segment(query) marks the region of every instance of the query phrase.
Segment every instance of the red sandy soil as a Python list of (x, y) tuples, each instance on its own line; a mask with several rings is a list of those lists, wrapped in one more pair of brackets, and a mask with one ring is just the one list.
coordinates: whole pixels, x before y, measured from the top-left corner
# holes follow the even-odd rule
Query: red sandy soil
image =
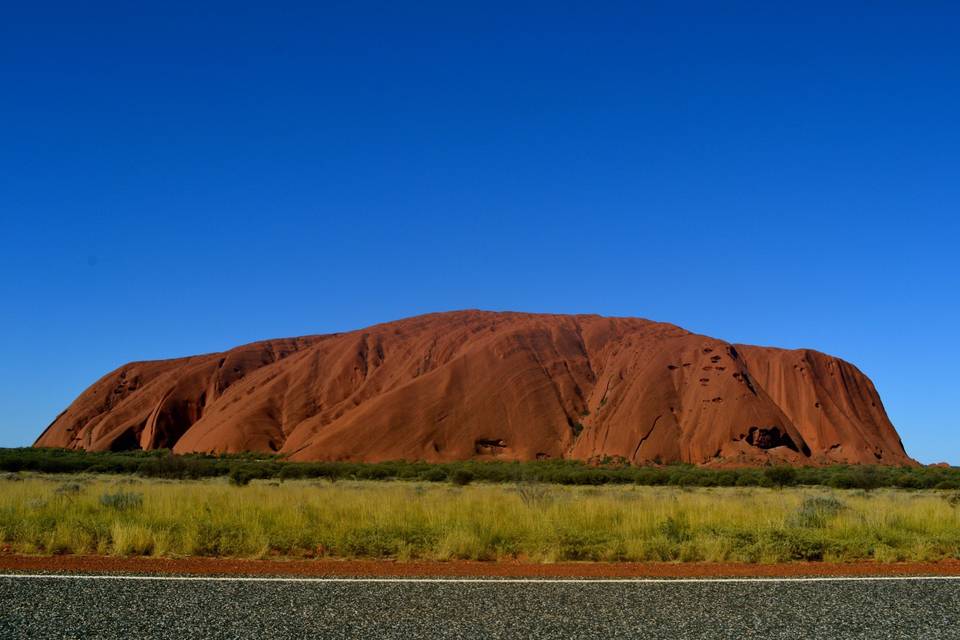
[(195, 558), (171, 559), (131, 557), (66, 556), (33, 556), (0, 554), (0, 571), (88, 573), (306, 576), (447, 577), (513, 577), (642, 578), (837, 576), (861, 576), (960, 575), (960, 561), (893, 563), (888, 564), (871, 562), (841, 563), (803, 562), (774, 564), (716, 563), (569, 563), (541, 564), (518, 562), (493, 562), (459, 561), (444, 562), (355, 560), (262, 560)]
[(103, 377), (77, 398), (42, 434), (35, 445), (99, 450), (172, 448), (176, 452), (279, 452), (294, 460), (350, 460), (354, 461), (573, 458), (621, 457), (635, 464), (681, 462), (710, 465), (867, 463), (916, 464), (908, 457), (871, 381), (853, 365), (820, 352), (735, 345), (669, 325), (636, 318), (463, 311), (420, 316), (346, 333), (257, 342), (220, 353), (170, 360), (130, 363)]

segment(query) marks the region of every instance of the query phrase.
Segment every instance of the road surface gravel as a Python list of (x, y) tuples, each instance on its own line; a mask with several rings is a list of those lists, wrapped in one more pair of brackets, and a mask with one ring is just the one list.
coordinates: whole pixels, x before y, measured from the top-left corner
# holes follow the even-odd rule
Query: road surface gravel
[(206, 577), (182, 580), (171, 576), (139, 578), (110, 576), (32, 577), (6, 575), (0, 579), (0, 638), (381, 638), (385, 639), (450, 638), (806, 638), (811, 639), (960, 638), (960, 578), (918, 579), (857, 579), (693, 581), (421, 580), (375, 579), (371, 581), (285, 578), (279, 579)]

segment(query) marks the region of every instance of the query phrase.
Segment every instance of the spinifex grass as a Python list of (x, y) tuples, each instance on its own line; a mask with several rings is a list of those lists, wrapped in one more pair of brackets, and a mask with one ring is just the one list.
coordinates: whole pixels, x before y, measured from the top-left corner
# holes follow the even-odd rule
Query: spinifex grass
[(696, 488), (625, 486), (583, 487), (518, 484), (474, 484), (462, 487), (445, 484), (406, 482), (319, 481), (255, 482), (240, 488), (223, 479), (190, 481), (28, 475), (18, 480), (0, 478), (0, 539), (8, 550), (29, 553), (89, 553), (127, 555), (260, 557), (268, 556), (369, 558), (480, 559), (522, 558), (533, 561), (586, 560), (619, 561), (731, 561), (764, 562), (799, 560), (932, 560), (960, 557), (960, 507), (953, 492), (884, 490), (870, 492), (803, 488)]

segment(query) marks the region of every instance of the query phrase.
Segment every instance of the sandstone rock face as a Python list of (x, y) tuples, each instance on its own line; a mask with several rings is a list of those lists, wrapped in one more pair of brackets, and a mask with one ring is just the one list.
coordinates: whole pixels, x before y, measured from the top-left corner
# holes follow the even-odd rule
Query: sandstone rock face
[(177, 452), (279, 452), (294, 460), (410, 460), (447, 461), (474, 458), (520, 459), (621, 457), (635, 464), (658, 462), (731, 465), (783, 462), (795, 464), (858, 463), (915, 464), (907, 455), (870, 380), (851, 364), (817, 352), (734, 345), (666, 324), (631, 318), (466, 311), (424, 315), (347, 333), (258, 342), (221, 353), (172, 360), (130, 363), (93, 384), (46, 429), (34, 445), (102, 450), (170, 448)]

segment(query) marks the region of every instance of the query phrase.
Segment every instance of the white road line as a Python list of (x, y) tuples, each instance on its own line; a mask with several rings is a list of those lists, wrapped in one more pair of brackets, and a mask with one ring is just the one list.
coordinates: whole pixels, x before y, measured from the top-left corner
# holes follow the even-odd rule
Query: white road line
[(0, 579), (95, 580), (154, 581), (215, 582), (348, 583), (450, 583), (454, 584), (477, 583), (492, 583), (605, 584), (658, 584), (681, 583), (750, 583), (837, 582), (890, 581), (960, 581), (960, 576), (831, 576), (795, 577), (739, 577), (717, 578), (505, 578), (391, 578), (365, 577), (292, 577), (136, 575), (64, 574), (25, 574), (9, 573), (0, 575)]

